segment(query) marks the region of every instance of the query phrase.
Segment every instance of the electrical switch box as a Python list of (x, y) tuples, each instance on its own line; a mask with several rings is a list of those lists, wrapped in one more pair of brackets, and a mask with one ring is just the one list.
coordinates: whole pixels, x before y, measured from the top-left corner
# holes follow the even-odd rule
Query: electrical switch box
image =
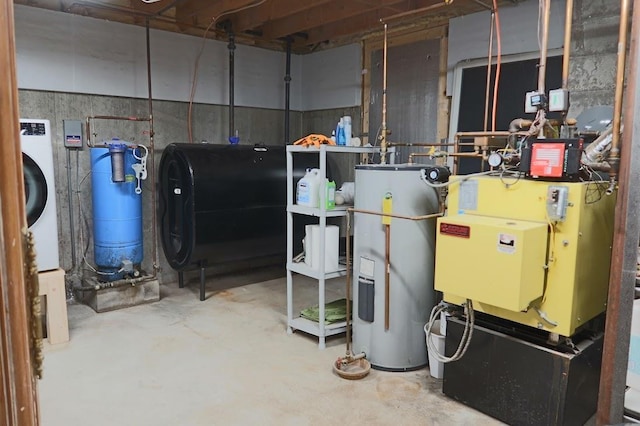
[(561, 89), (557, 89), (549, 91), (549, 112), (564, 112), (568, 111), (569, 107), (569, 94), (568, 90), (560, 88)]
[[(547, 224), (535, 222), (463, 214), (443, 217), (437, 221), (436, 237), (435, 290), (515, 312), (526, 311), (532, 301), (542, 296), (545, 282), (545, 268), (547, 261)], [(464, 266), (461, 266), (459, 259), (464, 259)]]
[(64, 146), (69, 149), (83, 149), (82, 128), (82, 121), (78, 120), (63, 120)]
[(547, 194), (547, 199), (546, 203), (547, 207), (547, 214), (550, 221), (564, 221), (566, 218), (566, 214), (568, 203), (568, 196), (569, 188), (566, 186), (549, 186)]
[(543, 109), (547, 107), (547, 99), (545, 93), (540, 93), (536, 91), (526, 92), (525, 103), (525, 113), (536, 113), (539, 109)]

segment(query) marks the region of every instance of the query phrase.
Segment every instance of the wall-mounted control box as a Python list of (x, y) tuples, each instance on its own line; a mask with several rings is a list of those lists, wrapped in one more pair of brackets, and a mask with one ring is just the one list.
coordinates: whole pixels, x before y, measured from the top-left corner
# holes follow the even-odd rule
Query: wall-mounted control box
[(66, 148), (73, 149), (83, 149), (82, 126), (82, 121), (78, 120), (63, 120), (63, 129), (64, 137), (63, 141)]

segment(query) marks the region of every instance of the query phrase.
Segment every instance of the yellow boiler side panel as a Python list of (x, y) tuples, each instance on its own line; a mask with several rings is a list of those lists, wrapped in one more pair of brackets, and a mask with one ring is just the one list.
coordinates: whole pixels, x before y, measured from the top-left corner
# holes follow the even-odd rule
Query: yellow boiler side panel
[[(547, 225), (535, 222), (470, 215), (452, 215), (438, 220), (436, 265), (435, 278), (435, 289), (512, 311), (525, 311), (532, 301), (543, 295), (545, 275), (547, 238)], [(456, 265), (445, 261), (439, 262), (439, 256), (449, 257), (453, 253), (471, 253), (465, 260), (464, 265)]]
[[(467, 299), (473, 300), (475, 309), (488, 314), (565, 336), (571, 336), (581, 326), (604, 311), (606, 307), (614, 220), (615, 195), (605, 195), (606, 183), (588, 182), (548, 182), (486, 176), (453, 183), (449, 186), (448, 214), (439, 221), (436, 244), (435, 287), (444, 293), (444, 301), (460, 304)], [(535, 255), (519, 253), (515, 257), (522, 256), (522, 261), (504, 262), (505, 256), (491, 258), (488, 254), (489, 247), (495, 252), (497, 243), (487, 236), (485, 241), (471, 241), (477, 227), (489, 229), (490, 219), (532, 224), (531, 237), (523, 235), (524, 249), (535, 251)], [(567, 195), (565, 218), (554, 221), (547, 209), (550, 187), (562, 187)], [(440, 226), (448, 220), (463, 221), (457, 225), (470, 226), (470, 238), (465, 243), (465, 228), (450, 230), (442, 234)], [(534, 224), (545, 229), (547, 243), (540, 247), (539, 232), (533, 232)], [(542, 292), (539, 296), (539, 269), (541, 257), (545, 259)]]

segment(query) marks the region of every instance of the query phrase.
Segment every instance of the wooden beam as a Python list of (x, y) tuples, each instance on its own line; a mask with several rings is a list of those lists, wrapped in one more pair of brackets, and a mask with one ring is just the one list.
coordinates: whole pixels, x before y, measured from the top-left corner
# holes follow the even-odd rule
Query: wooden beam
[(219, 0), (213, 1), (191, 0), (186, 0), (176, 5), (176, 20), (179, 22), (200, 24), (209, 23), (214, 18), (219, 18), (244, 8), (259, 4), (259, 0)]
[(323, 5), (334, 0), (267, 0), (265, 3), (255, 7), (239, 13), (232, 17), (233, 27), (236, 32), (241, 32), (259, 27), (269, 21), (279, 19), (299, 13), (309, 8)]
[[(376, 4), (367, 7), (361, 3), (350, 1), (336, 0), (324, 5), (310, 8), (304, 11), (288, 17), (271, 21), (267, 23), (263, 26), (263, 37), (270, 39), (275, 39), (307, 30), (320, 27), (339, 21), (344, 22), (346, 19), (360, 15), (364, 12), (374, 13), (386, 7), (401, 3), (407, 3), (407, 0), (379, 0)], [(348, 21), (346, 24), (347, 28), (352, 27)]]
[(129, 6), (133, 9), (147, 14), (154, 15), (168, 7), (172, 6), (175, 2), (175, 0), (161, 0), (157, 2), (153, 3), (145, 3), (139, 0), (129, 0)]
[(19, 115), (16, 73), (13, 0), (0, 0), (0, 88), (0, 114), (3, 118), (0, 128), (0, 218), (0, 334), (0, 381), (1, 385), (0, 414), (5, 418), (0, 418), (0, 424), (11, 426), (29, 426), (38, 424), (37, 387), (34, 374), (30, 340), (29, 315), (26, 286), (25, 281), (23, 240), (22, 229), (27, 227), (25, 208), (24, 181), (19, 133)]
[[(335, 40), (339, 38), (353, 34), (364, 33), (377, 29), (382, 29), (382, 25), (381, 20), (391, 17), (399, 12), (386, 9), (378, 9), (354, 16), (347, 20), (341, 20), (314, 28), (308, 31), (308, 38), (303, 42), (308, 45), (312, 45), (329, 40)], [(416, 0), (414, 1), (405, 1), (402, 5), (405, 12), (438, 4), (443, 0)], [(436, 15), (451, 9), (444, 7), (427, 13), (427, 15)], [(407, 20), (425, 15), (407, 16)], [(393, 24), (398, 26), (399, 22), (394, 21)]]

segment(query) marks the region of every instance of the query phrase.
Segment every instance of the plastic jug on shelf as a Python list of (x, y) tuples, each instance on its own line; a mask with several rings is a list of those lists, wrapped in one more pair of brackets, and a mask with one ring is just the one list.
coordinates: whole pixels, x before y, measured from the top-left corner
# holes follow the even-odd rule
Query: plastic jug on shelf
[(296, 199), (296, 204), (309, 207), (319, 207), (319, 198), (320, 182), (319, 169), (307, 169), (304, 177), (299, 180), (297, 184)]

